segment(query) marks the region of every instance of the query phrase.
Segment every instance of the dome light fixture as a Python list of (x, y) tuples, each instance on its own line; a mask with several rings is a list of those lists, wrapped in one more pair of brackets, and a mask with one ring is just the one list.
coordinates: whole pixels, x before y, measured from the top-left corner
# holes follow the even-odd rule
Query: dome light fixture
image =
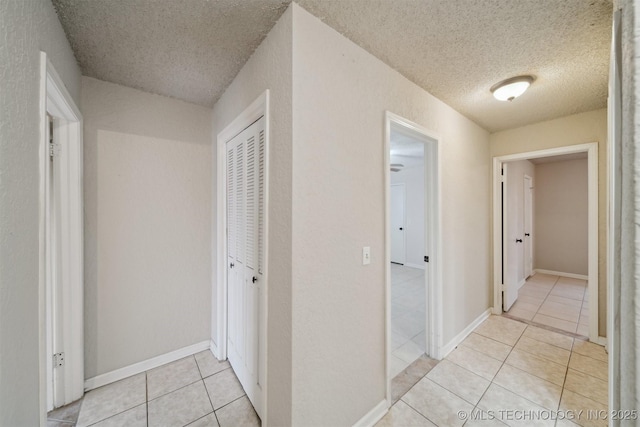
[(495, 98), (501, 101), (511, 101), (524, 93), (534, 80), (534, 77), (530, 75), (523, 75), (510, 78), (502, 81), (492, 86), (490, 90)]

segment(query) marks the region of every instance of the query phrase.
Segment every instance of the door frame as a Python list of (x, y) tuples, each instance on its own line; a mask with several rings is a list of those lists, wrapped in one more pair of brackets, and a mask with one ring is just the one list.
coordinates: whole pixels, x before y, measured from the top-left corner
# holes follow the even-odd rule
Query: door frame
[[(48, 410), (70, 403), (82, 397), (84, 390), (84, 326), (83, 309), (84, 303), (83, 288), (84, 284), (83, 239), (83, 157), (82, 134), (83, 130), (82, 115), (45, 52), (40, 52), (40, 129), (39, 162), (40, 183), (39, 200), (39, 314), (40, 407), (41, 425), (46, 425), (46, 414)], [(54, 137), (60, 147), (60, 186), (54, 190), (59, 190), (61, 224), (57, 234), (60, 251), (55, 249), (62, 279), (59, 284), (55, 281), (49, 269), (51, 262), (49, 246), (48, 231), (51, 217), (48, 208), (48, 201), (50, 196), (48, 122), (48, 113), (57, 122), (54, 127)], [(51, 366), (53, 358), (53, 345), (50, 331), (60, 335), (64, 354), (64, 368), (54, 372)], [(51, 315), (53, 308), (52, 297), (55, 285), (55, 295), (60, 296), (59, 305), (65, 308), (54, 319)], [(57, 392), (55, 403), (53, 393), (54, 383)]]
[(582, 153), (586, 152), (588, 157), (588, 281), (589, 303), (589, 339), (594, 343), (603, 343), (603, 338), (599, 336), (598, 325), (598, 257), (599, 253), (598, 242), (598, 201), (599, 197), (598, 188), (598, 142), (591, 142), (582, 144), (526, 152), (494, 157), (493, 162), (493, 280), (494, 297), (493, 313), (498, 315), (502, 314), (502, 290), (503, 286), (501, 282), (502, 254), (502, 238), (501, 234), (502, 214), (502, 209), (500, 197), (501, 171), (503, 164), (507, 162), (567, 154)]
[(402, 218), (403, 226), (403, 244), (402, 242), (403, 248), (403, 258), (400, 264), (405, 265), (406, 263), (406, 233), (404, 233), (406, 226), (406, 185), (403, 183), (397, 183), (395, 184), (390, 184), (390, 187), (395, 186), (402, 188), (403, 200), (403, 220)]
[[(534, 178), (524, 173), (523, 184), (523, 200), (524, 210), (523, 227), (525, 234), (527, 222), (526, 220), (527, 210), (527, 201), (530, 197), (529, 209), (530, 229), (528, 238), (525, 243), (525, 254), (526, 256), (526, 249), (529, 248), (529, 254), (531, 258), (530, 267), (530, 275), (533, 275), (533, 258), (534, 236), (533, 230), (534, 218), (534, 210), (533, 197), (531, 190), (534, 186)], [(525, 280), (529, 277), (527, 274), (527, 264), (529, 264), (525, 256), (524, 273)], [(526, 187), (526, 183), (528, 180), (530, 184), (530, 187)], [(522, 239), (527, 239), (526, 234)]]
[(213, 276), (212, 291), (212, 306), (217, 308), (216, 316), (212, 316), (212, 326), (213, 338), (211, 348), (214, 355), (220, 360), (227, 360), (227, 343), (228, 311), (227, 302), (228, 294), (227, 271), (225, 267), (227, 262), (227, 245), (226, 232), (227, 228), (226, 213), (226, 144), (250, 125), (261, 117), (265, 117), (264, 202), (264, 272), (262, 301), (259, 301), (259, 342), (264, 343), (260, 348), (258, 369), (265, 373), (265, 381), (263, 385), (263, 395), (261, 412), (263, 425), (266, 425), (267, 416), (268, 384), (267, 358), (268, 286), (268, 280), (269, 252), (268, 248), (269, 236), (269, 160), (270, 132), (269, 99), (270, 93), (267, 89), (241, 113), (217, 135), (216, 143), (217, 163), (217, 178), (215, 187), (217, 195), (215, 210), (217, 216), (216, 225), (216, 235), (213, 239), (212, 246), (217, 249), (217, 273)]
[(425, 252), (430, 258), (429, 267), (425, 268), (426, 304), (426, 353), (432, 358), (441, 359), (443, 343), (442, 332), (442, 267), (441, 209), (440, 146), (442, 139), (435, 133), (417, 124), (391, 112), (386, 111), (384, 121), (384, 162), (383, 167), (385, 184), (384, 191), (385, 205), (384, 234), (383, 239), (385, 243), (385, 338), (386, 342), (385, 351), (386, 400), (390, 407), (392, 403), (390, 370), (391, 350), (391, 279), (390, 246), (390, 140), (392, 128), (410, 134), (424, 143), (425, 174)]

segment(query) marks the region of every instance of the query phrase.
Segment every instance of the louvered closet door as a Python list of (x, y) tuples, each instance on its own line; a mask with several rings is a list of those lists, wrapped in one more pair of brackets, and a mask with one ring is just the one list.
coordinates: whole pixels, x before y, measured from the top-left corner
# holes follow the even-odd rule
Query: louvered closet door
[(259, 359), (264, 343), (260, 343), (259, 336), (260, 327), (259, 323), (262, 292), (264, 253), (264, 118), (261, 118), (227, 144), (227, 223), (228, 227), (227, 242), (229, 258), (228, 275), (228, 352), (229, 360), (244, 389), (259, 415), (261, 411), (263, 374), (258, 371)]

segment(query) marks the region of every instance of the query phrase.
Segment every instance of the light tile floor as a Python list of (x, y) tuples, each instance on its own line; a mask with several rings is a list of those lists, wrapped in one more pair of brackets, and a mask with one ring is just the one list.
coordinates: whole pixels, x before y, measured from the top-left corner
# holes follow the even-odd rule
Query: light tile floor
[(425, 353), (426, 343), (426, 334), (425, 330), (426, 320), (426, 298), (425, 293), (424, 270), (409, 267), (391, 263), (391, 313), (392, 335), (391, 376), (394, 377), (409, 366), (413, 362)]
[(589, 317), (587, 281), (583, 280), (536, 273), (528, 279), (519, 291), (517, 300), (506, 314), (510, 316), (530, 321), (587, 337), (588, 333)]
[(49, 413), (48, 420), (48, 427), (88, 426), (103, 427), (121, 426), (142, 427), (170, 426), (213, 427), (260, 426), (260, 421), (228, 362), (218, 362), (209, 350), (196, 354), (88, 392), (81, 401)]
[[(477, 328), (450, 354), (433, 368), (393, 405), (385, 417), (377, 423), (377, 427), (403, 426), (576, 426), (607, 426), (606, 420), (588, 416), (607, 409), (607, 354), (602, 346), (500, 316), (492, 316)], [(580, 410), (584, 411), (579, 419), (565, 420), (547, 419), (554, 414), (578, 415)]]

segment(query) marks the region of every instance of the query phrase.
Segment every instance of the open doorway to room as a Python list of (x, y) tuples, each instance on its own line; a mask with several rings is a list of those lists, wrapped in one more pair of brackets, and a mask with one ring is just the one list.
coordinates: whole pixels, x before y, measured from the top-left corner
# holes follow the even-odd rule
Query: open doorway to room
[(597, 265), (598, 254), (597, 241), (597, 143), (494, 158), (495, 195), (494, 216), (494, 272), (496, 280), (495, 307), (499, 313), (574, 334), (597, 339), (598, 300)]
[(385, 166), (386, 188), (386, 240), (387, 288), (387, 376), (389, 381), (423, 355), (438, 358), (442, 347), (440, 330), (441, 326), (440, 315), (440, 237), (438, 151), (439, 138), (421, 127), (398, 116), (388, 113), (386, 119)]
[(425, 180), (424, 143), (410, 135), (392, 129), (390, 155), (390, 223), (391, 287), (391, 375), (395, 376), (426, 352), (426, 290), (424, 257), (425, 253)]

